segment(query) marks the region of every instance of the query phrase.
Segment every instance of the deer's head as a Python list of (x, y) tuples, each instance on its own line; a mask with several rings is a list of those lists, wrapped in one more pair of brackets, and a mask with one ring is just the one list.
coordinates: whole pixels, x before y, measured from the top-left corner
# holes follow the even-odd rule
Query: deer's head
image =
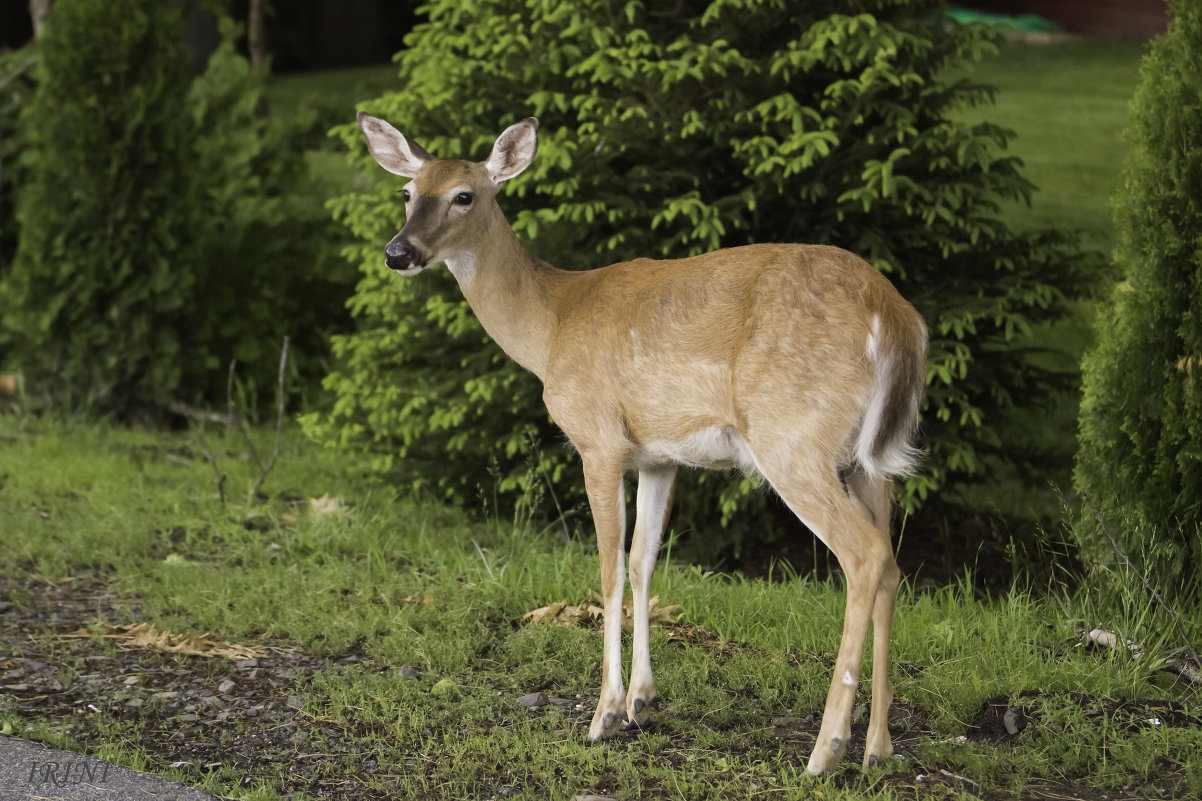
[(404, 276), (416, 275), (430, 265), (472, 252), (491, 226), (504, 221), (494, 200), (502, 184), (521, 173), (532, 161), (537, 149), (537, 119), (528, 118), (509, 127), (497, 138), (489, 158), (482, 162), (437, 159), (384, 120), (359, 111), (357, 118), (373, 157), (385, 170), (412, 180), (400, 191), (405, 200), (406, 220), (404, 227), (385, 247), (385, 265)]

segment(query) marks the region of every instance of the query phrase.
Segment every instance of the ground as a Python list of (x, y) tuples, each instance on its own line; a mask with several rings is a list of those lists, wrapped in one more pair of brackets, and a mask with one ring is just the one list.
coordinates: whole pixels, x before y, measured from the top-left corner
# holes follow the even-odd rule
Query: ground
[[(377, 663), (361, 651), (319, 656), (287, 643), (263, 646), (258, 657), (242, 659), (174, 655), (105, 638), (109, 621), (139, 618), (141, 609), (114, 595), (100, 578), (86, 570), (58, 583), (0, 580), (0, 609), (0, 671), (0, 705), (33, 726), (24, 736), (41, 735), (90, 753), (127, 743), (154, 770), (197, 786), (218, 775), (246, 790), (269, 785), (281, 798), (394, 799), (382, 769), (437, 774), (430, 763), (440, 758), (435, 749), (422, 749), (400, 758), (387, 746), (387, 734), (355, 721), (322, 718), (312, 700), (317, 676), (349, 670), (375, 674), (390, 682), (433, 682), (412, 668)], [(1007, 750), (1040, 725), (1041, 700), (1076, 706), (1082, 716), (1124, 729), (1202, 728), (1202, 717), (1175, 700), (1120, 701), (1078, 694), (1043, 700), (1039, 691), (1028, 691), (1015, 700), (1000, 695), (985, 702), (960, 735), (942, 739), (948, 748), (978, 744)], [(907, 761), (894, 761), (873, 780), (873, 795), (891, 789), (908, 797), (937, 798), (959, 795), (988, 799), (1011, 797), (982, 784), (953, 763), (950, 770), (923, 753), (923, 747), (939, 737), (922, 711), (904, 702), (895, 703), (890, 719), (895, 748)], [(1092, 789), (1087, 781), (1032, 780), (1020, 797), (1034, 799), (1176, 798), (1188, 793), (1183, 765), (1165, 758), (1154, 780), (1108, 790)], [(552, 739), (582, 740), (596, 698), (517, 697), (520, 692), (539, 690), (534, 685), (497, 691), (512, 698), (511, 709), (490, 725), (508, 727), (516, 716), (551, 720)], [(770, 719), (776, 759), (794, 761), (799, 771), (818, 732), (819, 716), (787, 714)], [(740, 748), (741, 732), (731, 729), (726, 749), (697, 748), (698, 743), (677, 742), (656, 756), (681, 770), (700, 753), (715, 759), (742, 759), (757, 747)], [(499, 764), (482, 767), (477, 798), (505, 798), (547, 788), (523, 787), (514, 772)], [(755, 650), (745, 644), (720, 640), (698, 627), (676, 624), (670, 637), (681, 647), (707, 649), (726, 657)], [(577, 789), (602, 796), (627, 797), (616, 776), (602, 770), (582, 781)], [(644, 785), (639, 797), (675, 797), (669, 786)], [(593, 748), (623, 748), (655, 734), (627, 734), (619, 743)], [(847, 789), (856, 790), (860, 779), (851, 773), (839, 781)], [(860, 710), (854, 730), (861, 744), (866, 722)], [(762, 789), (767, 793), (774, 779), (768, 775)], [(902, 664), (903, 671), (921, 670), (921, 666)], [(445, 797), (434, 787), (428, 797)]]

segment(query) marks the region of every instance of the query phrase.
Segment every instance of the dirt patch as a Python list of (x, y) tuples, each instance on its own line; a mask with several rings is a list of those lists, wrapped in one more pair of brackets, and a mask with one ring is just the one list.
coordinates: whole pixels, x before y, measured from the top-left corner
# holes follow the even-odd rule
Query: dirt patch
[[(139, 622), (144, 616), (138, 606), (113, 594), (100, 576), (85, 573), (56, 584), (0, 579), (0, 709), (26, 721), (47, 723), (53, 744), (89, 753), (118, 741), (141, 748), (154, 772), (179, 771), (184, 783), (199, 784), (214, 772), (247, 788), (268, 783), (283, 796), (302, 793), (311, 798), (373, 800), (393, 797), (369, 783), (384, 757), (388, 734), (357, 722), (344, 724), (314, 717), (307, 697), (315, 674), (346, 669), (387, 670), (399, 682), (416, 677), (412, 670), (373, 667), (361, 651), (319, 656), (282, 643), (264, 646), (256, 658), (236, 660), (166, 654), (99, 636), (114, 624)], [(875, 780), (915, 798), (945, 798), (964, 794), (992, 801), (1004, 797), (930, 759), (923, 747), (936, 739), (924, 710), (895, 699), (888, 717), (895, 751), (911, 761)], [(964, 740), (1000, 744), (1019, 741), (1040, 726), (1041, 692), (1029, 692), (1013, 698), (1000, 696), (986, 701), (965, 729)], [(1086, 716), (1131, 729), (1153, 726), (1202, 727), (1202, 719), (1175, 701), (1125, 701), (1068, 694)], [(1035, 782), (1027, 787), (1024, 798), (1091, 801), (1172, 796), (1179, 786), (1180, 772), (1156, 787), (1102, 793), (1084, 785)], [(783, 715), (772, 720), (772, 734), (781, 747), (775, 758), (801, 769), (820, 728), (821, 716)], [(577, 737), (587, 725), (597, 698), (581, 696), (565, 699), (534, 693), (527, 715), (562, 715), (564, 722), (556, 737)], [(760, 652), (745, 643), (724, 640), (685, 622), (669, 626), (669, 641), (681, 647), (701, 647), (727, 657)], [(863, 790), (855, 765), (862, 759), (868, 714), (862, 704), (854, 710), (848, 769), (835, 775), (836, 784)], [(515, 793), (505, 765), (480, 766), (499, 799)], [(761, 654), (795, 664), (816, 660), (829, 670), (830, 656)], [(423, 772), (428, 755), (401, 754), (406, 771)], [(591, 779), (592, 791), (606, 796), (613, 778), (603, 773)], [(727, 754), (741, 754), (740, 731), (731, 731)], [(66, 636), (89, 627), (97, 637)], [(655, 797), (661, 787), (644, 786), (644, 797)], [(660, 761), (674, 762), (669, 748)], [(622, 735), (623, 742), (640, 736), (633, 732)], [(13, 732), (29, 738), (37, 731)], [(897, 670), (916, 670), (903, 662)]]
[[(1061, 704), (1065, 702), (1078, 706), (1087, 719), (1106, 720), (1111, 725), (1134, 731), (1163, 727), (1176, 728), (1202, 728), (1202, 718), (1188, 711), (1185, 706), (1176, 701), (1159, 699), (1132, 701), (1090, 696), (1078, 693), (1058, 693)], [(965, 735), (969, 740), (984, 741), (997, 743), (1015, 739), (1032, 723), (1038, 723), (1040, 700), (1044, 695), (1037, 691), (1028, 691), (1013, 699), (1001, 695), (987, 700), (969, 724)]]
[(0, 596), (19, 600), (0, 601), (0, 653), (10, 655), (0, 659), (0, 707), (24, 719), (48, 721), (64, 740), (54, 744), (87, 752), (113, 740), (113, 725), (127, 725), (157, 770), (179, 769), (186, 779), (199, 784), (211, 771), (232, 770), (241, 775), (242, 787), (255, 786), (270, 764), (273, 785), (283, 793), (301, 791), (318, 798), (386, 799), (345, 776), (351, 737), (340, 727), (306, 717), (301, 711), (306, 700), (301, 690), (315, 673), (362, 660), (362, 655), (315, 656), (290, 647), (268, 647), (260, 658), (235, 661), (219, 658), (180, 657), (95, 639), (61, 636), (96, 623), (137, 617), (140, 610), (119, 600), (101, 581), (86, 575), (58, 584), (0, 582)]

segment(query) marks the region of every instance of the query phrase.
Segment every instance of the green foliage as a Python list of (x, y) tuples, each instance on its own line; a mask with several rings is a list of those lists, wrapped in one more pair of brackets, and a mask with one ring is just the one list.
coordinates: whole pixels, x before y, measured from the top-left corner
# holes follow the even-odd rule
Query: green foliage
[(234, 49), (235, 27), (226, 19), (222, 42), (204, 75), (190, 83), (183, 59), (179, 10), (152, 0), (62, 0), (39, 41), (38, 88), (23, 117), (27, 179), (18, 198), (19, 245), (15, 264), (0, 284), (0, 342), (35, 404), (129, 415), (155, 411), (174, 399), (225, 402), (225, 364), (237, 357), (241, 382), (252, 399), (258, 390), (273, 388), (282, 335), (293, 334), (294, 370), (312, 378), (323, 371), (324, 329), (342, 316), (341, 303), (352, 278), (336, 257), (337, 235), (327, 212), (305, 192), (308, 180), (303, 154), (291, 146), (296, 126), (274, 121), (263, 112), (261, 78)]
[[(1170, 31), (1156, 40), (1144, 61), (1141, 82), (1132, 106), (1134, 152), (1126, 167), (1125, 189), (1115, 205), (1120, 241), (1115, 256), (1125, 276), (1097, 320), (1098, 346), (1085, 358), (1077, 481), (1123, 549), (1167, 591), (1186, 585), (1197, 591), (1197, 576), (1202, 566), (1202, 317), (1202, 81), (1202, 10), (1192, 3), (1176, 2)], [(1100, 526), (1089, 520), (1076, 527), (1084, 555), (1096, 561), (1114, 561), (1113, 550)]]
[(0, 54), (0, 277), (5, 274), (15, 253), (17, 240), (17, 228), (15, 214), (15, 190), (22, 182), (20, 160), (20, 110), (33, 92), (32, 64), (35, 57), (31, 47)]
[(180, 15), (163, 4), (133, 0), (66, 0), (58, 5), (38, 44), (37, 91), (23, 112), (29, 172), (17, 200), (20, 240), (14, 264), (0, 285), (1, 335), (29, 385), (70, 407), (104, 402), (111, 398), (145, 398), (157, 387), (175, 387), (182, 371), (179, 333), (171, 323), (185, 305), (193, 278), (173, 258), (188, 230), (186, 157), (188, 141), (184, 105), (187, 81), (180, 52)]
[(307, 137), (313, 122), (308, 115), (286, 120), (267, 114), (263, 89), (265, 70), (257, 74), (236, 49), (237, 30), (232, 20), (223, 19), (221, 45), (210, 58), (206, 72), (192, 83), (187, 103), (194, 134), (192, 158), (195, 226), (187, 249), (197, 281), (193, 311), (182, 338), (192, 364), (179, 393), (213, 399), (225, 397), (225, 367), (233, 357), (239, 361), (238, 374), (252, 397), (274, 390), (282, 337), (290, 335), (289, 364), (302, 385), (316, 383), (329, 367), (324, 361), (330, 329), (345, 325), (345, 300), (354, 281), (354, 269), (339, 256), (344, 236), (317, 195), (299, 142)]
[[(829, 242), (858, 252), (887, 274), (929, 321), (932, 343), (924, 432), (930, 456), (923, 474), (905, 482), (905, 501), (911, 508), (945, 485), (982, 480), (1002, 461), (1035, 480), (1042, 474), (1038, 455), (1006, 448), (995, 429), (1004, 408), (1039, 406), (1064, 377), (1032, 364), (1024, 337), (1033, 322), (1057, 319), (1081, 284), (1070, 243), (1053, 231), (1016, 236), (995, 218), (1000, 201), (1026, 198), (1031, 188), (1001, 151), (1008, 134), (994, 125), (954, 123), (950, 111), (990, 99), (988, 88), (940, 78), (951, 68), (994, 49), (983, 30), (930, 24), (939, 3), (866, 2), (849, 16), (841, 3), (803, 4), (769, 0), (721, 0), (668, 13), (638, 2), (535, 0), (440, 0), (424, 7), (430, 19), (412, 33), (398, 59), (402, 90), (363, 104), (443, 158), (483, 158), (501, 127), (530, 114), (540, 117), (540, 150), (533, 167), (512, 183), (501, 205), (537, 255), (566, 268), (582, 268), (639, 256), (682, 256), (755, 241)], [(563, 494), (580, 491), (574, 464), (540, 405), (538, 382), (512, 364), (486, 338), (445, 271), (409, 283), (384, 271), (381, 250), (401, 221), (396, 183), (369, 161), (358, 130), (348, 124), (341, 132), (368, 184), (333, 204), (359, 241), (350, 251), (364, 273), (350, 307), (362, 323), (358, 333), (334, 340), (341, 363), (325, 384), (338, 398), (330, 414), (308, 419), (309, 430), (324, 440), (368, 454), (373, 468), (464, 502), (491, 479), (484, 471), (493, 459), (502, 465), (501, 491), (521, 486), (530, 431), (540, 443), (538, 477), (552, 476)], [(726, 520), (736, 512), (755, 529), (766, 529), (764, 518), (745, 515), (748, 506), (766, 504), (745, 477), (710, 474), (697, 479), (687, 509), (706, 516), (716, 500)]]

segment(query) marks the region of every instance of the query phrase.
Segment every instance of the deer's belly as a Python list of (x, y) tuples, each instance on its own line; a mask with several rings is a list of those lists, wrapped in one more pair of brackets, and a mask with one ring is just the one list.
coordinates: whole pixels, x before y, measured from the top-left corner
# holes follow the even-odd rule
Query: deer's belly
[(744, 439), (730, 426), (706, 428), (674, 441), (660, 440), (651, 440), (639, 446), (634, 459), (635, 467), (649, 467), (676, 464), (699, 468), (737, 469), (754, 469), (754, 459)]

